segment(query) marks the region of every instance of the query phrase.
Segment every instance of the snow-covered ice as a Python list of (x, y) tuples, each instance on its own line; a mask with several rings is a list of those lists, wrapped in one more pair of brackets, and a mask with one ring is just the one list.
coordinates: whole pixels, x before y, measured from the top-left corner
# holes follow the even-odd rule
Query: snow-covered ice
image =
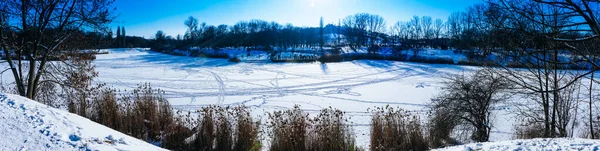
[[(371, 114), (369, 108), (389, 106), (402, 108), (420, 114), (426, 121), (427, 106), (431, 99), (436, 97), (440, 91), (441, 82), (446, 74), (457, 74), (474, 71), (479, 67), (452, 65), (429, 64), (373, 60), (361, 60), (355, 61), (323, 64), (319, 63), (274, 63), (265, 61), (233, 63), (223, 59), (201, 58), (169, 55), (150, 51), (146, 49), (110, 49), (108, 54), (98, 55), (94, 63), (99, 74), (97, 81), (121, 90), (125, 89), (132, 90), (140, 84), (148, 82), (154, 87), (165, 91), (165, 96), (177, 110), (192, 111), (211, 104), (230, 105), (245, 105), (251, 107), (254, 115), (263, 120), (267, 119), (265, 112), (288, 109), (297, 104), (311, 115), (315, 115), (319, 110), (330, 106), (345, 111), (349, 117), (357, 138), (357, 145), (367, 147), (369, 143), (369, 129)], [(494, 112), (496, 119), (493, 124), (490, 141), (508, 140), (513, 138), (513, 131), (516, 118), (511, 113), (514, 108), (506, 104), (500, 104)], [(452, 51), (440, 51), (421, 52), (425, 55), (450, 55)], [(11, 73), (5, 72), (2, 77), (4, 83), (12, 81)], [(98, 136), (99, 139), (107, 136)]]
[(55, 150), (59, 151), (74, 150), (154, 150), (152, 151), (165, 150), (150, 144), (126, 135), (80, 116), (47, 106), (20, 96), (5, 94), (0, 94), (0, 150)]
[[(329, 106), (346, 111), (355, 129), (358, 144), (362, 146), (368, 146), (370, 117), (369, 108), (389, 106), (402, 108), (419, 113), (426, 113), (426, 107), (430, 100), (438, 94), (441, 81), (446, 74), (453, 74), (474, 71), (477, 67), (385, 61), (363, 60), (347, 62), (320, 64), (322, 63), (275, 63), (269, 62), (235, 63), (229, 62), (225, 59), (200, 58), (168, 55), (140, 49), (115, 49), (104, 55), (98, 55), (95, 61), (96, 68), (99, 72), (98, 80), (116, 88), (131, 90), (141, 83), (148, 82), (154, 87), (165, 91), (165, 96), (176, 109), (193, 111), (201, 107), (212, 104), (231, 105), (239, 105), (243, 104), (251, 107), (257, 116), (261, 115), (265, 119), (265, 112), (288, 109), (297, 104), (312, 116), (321, 109)], [(493, 130), (492, 140), (505, 140), (511, 138), (512, 128), (512, 122), (504, 121), (512, 119), (500, 110), (501, 121), (497, 124), (508, 125)]]

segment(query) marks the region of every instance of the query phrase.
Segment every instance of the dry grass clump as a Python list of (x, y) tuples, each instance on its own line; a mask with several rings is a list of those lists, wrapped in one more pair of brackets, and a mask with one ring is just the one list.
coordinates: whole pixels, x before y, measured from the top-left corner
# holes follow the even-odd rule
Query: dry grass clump
[(205, 150), (228, 151), (253, 151), (260, 150), (261, 145), (258, 139), (259, 125), (258, 121), (253, 120), (251, 116), (248, 107), (242, 106), (230, 108), (231, 107), (211, 106), (207, 106), (199, 110), (200, 115), (198, 124), (192, 137), (191, 146), (189, 150)]
[(440, 108), (432, 112), (427, 126), (428, 138), (431, 148), (439, 148), (459, 144), (456, 140), (451, 137), (451, 135), (455, 129), (458, 125), (457, 118), (453, 116), (449, 116), (448, 112), (452, 112), (446, 108)]
[(282, 111), (276, 111), (268, 114), (270, 132), (269, 134), (271, 137), (271, 145), (269, 150), (274, 151), (301, 151), (306, 150), (306, 140), (309, 138), (307, 133), (311, 125), (309, 119), (308, 115), (298, 106), (294, 106), (294, 108), (288, 110)]
[(395, 110), (391, 107), (387, 106), (384, 108), (379, 108), (379, 107), (372, 111), (371, 142), (370, 150), (375, 151), (400, 150), (414, 150), (412, 151), (428, 150), (429, 148), (427, 140), (424, 136), (421, 127), (419, 119), (417, 116), (412, 115), (408, 112), (401, 109)]
[(356, 147), (355, 144), (355, 140), (351, 125), (347, 124), (347, 120), (344, 116), (345, 113), (340, 110), (329, 107), (321, 110), (321, 111), (312, 121), (313, 126), (310, 132), (308, 150), (319, 151), (329, 151), (333, 150), (342, 151), (354, 151)]
[(543, 138), (544, 136), (544, 125), (540, 122), (522, 122), (522, 124), (515, 126), (515, 137), (518, 139), (526, 139), (539, 138)]
[(163, 137), (163, 133), (168, 132), (168, 129), (172, 127), (174, 123), (173, 120), (174, 118), (171, 106), (167, 100), (161, 96), (164, 92), (157, 89), (153, 89), (148, 83), (140, 85), (130, 93), (124, 93), (118, 98), (116, 94), (116, 90), (108, 88), (101, 91), (93, 100), (93, 105), (96, 110), (95, 114), (88, 116), (93, 120), (106, 126), (143, 140), (151, 142), (160, 142)]
[(358, 149), (355, 145), (355, 140), (351, 125), (348, 124), (343, 112), (337, 109), (329, 108), (322, 109), (320, 113), (315, 117), (311, 118), (298, 106), (294, 106), (292, 109), (283, 111), (276, 111), (269, 115), (269, 126), (270, 130), (269, 135), (272, 137), (270, 149), (272, 151), (282, 151), (286, 150), (301, 151), (307, 150), (316, 151), (328, 151), (332, 150), (341, 151), (353, 151)]

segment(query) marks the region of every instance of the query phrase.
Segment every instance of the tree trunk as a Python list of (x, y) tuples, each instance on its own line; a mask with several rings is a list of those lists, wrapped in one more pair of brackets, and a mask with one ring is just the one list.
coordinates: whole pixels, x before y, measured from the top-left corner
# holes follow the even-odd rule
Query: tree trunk
[[(592, 72), (591, 75), (590, 79), (589, 96), (589, 119), (590, 135), (591, 139), (595, 139), (594, 133), (593, 120), (592, 104), (593, 100), (593, 94), (592, 96), (594, 73), (596, 72)], [(596, 58), (592, 59), (595, 60), (595, 59)]]

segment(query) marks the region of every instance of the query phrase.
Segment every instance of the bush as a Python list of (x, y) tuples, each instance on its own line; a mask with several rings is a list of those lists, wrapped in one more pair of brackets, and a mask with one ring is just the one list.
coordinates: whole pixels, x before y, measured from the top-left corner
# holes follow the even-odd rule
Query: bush
[(467, 60), (459, 60), (457, 63), (457, 65), (461, 65), (474, 66), (483, 66), (483, 63), (477, 61)]
[(322, 109), (320, 113), (312, 121), (313, 126), (310, 132), (309, 143), (307, 150), (316, 151), (352, 151), (356, 149), (354, 134), (353, 134), (351, 126), (344, 122), (348, 119), (345, 119), (344, 114), (341, 110), (333, 109), (330, 107), (328, 108)]
[[(462, 126), (470, 130), (472, 140), (478, 142), (487, 142), (492, 128), (488, 123), (493, 120), (491, 113), (492, 107), (497, 104), (507, 100), (509, 96), (502, 92), (511, 87), (504, 77), (492, 71), (486, 69), (482, 69), (467, 75), (451, 75), (443, 82), (442, 91), (438, 99), (434, 100), (430, 106), (431, 111), (436, 111), (435, 118), (448, 122), (447, 124), (456, 124)], [(448, 128), (454, 127), (451, 125)]]
[(315, 118), (309, 118), (307, 113), (305, 113), (299, 106), (295, 106), (292, 109), (284, 111), (277, 111), (269, 115), (269, 126), (270, 130), (269, 135), (272, 137), (270, 149), (272, 151), (294, 150), (329, 151), (333, 150), (340, 151), (351, 151), (360, 150), (355, 145), (355, 140), (352, 131), (351, 126), (346, 124), (347, 119), (344, 117), (344, 113), (340, 110), (329, 108), (322, 109), (320, 113)]
[(476, 51), (472, 50), (470, 51), (466, 51), (463, 53), (468, 60), (477, 61), (481, 61), (485, 60), (486, 56), (481, 53), (480, 53)]
[[(600, 139), (600, 125), (599, 127), (597, 123), (599, 123), (600, 119), (600, 116), (593, 116), (594, 121), (593, 119), (594, 124), (590, 125), (590, 123), (588, 122), (586, 122), (583, 130), (580, 134), (580, 137), (585, 138), (587, 138), (592, 139), (592, 132), (591, 134), (590, 128), (593, 130), (593, 134), (594, 138), (593, 139)], [(594, 127), (590, 127), (591, 125), (592, 126)]]
[(409, 49), (409, 48), (403, 45), (399, 46), (393, 46), (391, 49), (393, 54), (403, 54), (402, 52)]
[(429, 150), (428, 143), (422, 133), (419, 119), (417, 116), (411, 115), (408, 112), (401, 109), (395, 110), (389, 106), (384, 108), (376, 108), (373, 112), (371, 124), (371, 136), (370, 141), (371, 150), (374, 151), (401, 150)]
[(281, 111), (276, 111), (273, 113), (268, 115), (269, 121), (270, 135), (272, 140), (271, 141), (270, 151), (277, 151), (300, 150), (306, 150), (306, 141), (308, 136), (307, 132), (310, 127), (308, 116), (299, 106), (295, 106), (291, 110)]
[(236, 62), (237, 63), (242, 61), (238, 58), (236, 57), (232, 57), (234, 58), (231, 58), (227, 61), (232, 62)]
[(343, 57), (347, 60), (384, 60), (401, 61), (406, 61), (406, 55), (404, 54), (392, 55), (386, 56), (378, 54), (348, 54)]
[(259, 121), (254, 121), (250, 115), (250, 112), (248, 108), (244, 106), (239, 106), (241, 107), (234, 108), (236, 122), (237, 120), (234, 136), (234, 150), (239, 151), (256, 151), (260, 150), (261, 146), (259, 139), (258, 141), (259, 127)]
[(476, 66), (499, 66), (498, 63), (497, 63), (493, 61), (486, 61), (482, 60), (482, 61), (464, 60), (459, 60), (457, 64), (458, 65)]
[(369, 52), (367, 53), (376, 53), (382, 48), (380, 46), (376, 45), (370, 45), (372, 46), (368, 47), (367, 51)]
[(439, 148), (459, 144), (455, 140), (450, 137), (454, 129), (458, 124), (456, 119), (452, 116), (446, 116), (451, 110), (442, 109), (433, 111), (432, 115), (429, 117), (428, 128), (428, 135), (431, 148)]
[(511, 68), (529, 68), (529, 66), (525, 65), (527, 64), (516, 62), (510, 62), (508, 63), (507, 63), (506, 67)]
[(195, 129), (196, 129), (196, 133), (192, 137), (193, 144), (189, 150), (216, 150), (220, 151), (239, 150), (260, 150), (260, 144), (258, 137), (259, 123), (253, 120), (247, 107), (242, 106), (233, 108), (216, 106), (209, 106), (207, 107), (202, 107), (200, 121)]
[(318, 61), (322, 62), (320, 63), (336, 62), (342, 62), (344, 59), (344, 57), (340, 55), (322, 55), (322, 56), (318, 58)]
[(436, 64), (454, 64), (454, 60), (453, 62), (452, 58), (431, 58), (419, 56), (412, 56), (414, 57), (410, 57), (408, 61), (413, 62), (429, 63)]
[(273, 62), (313, 62), (318, 60), (319, 58), (319, 56), (312, 54), (294, 54), (287, 56), (283, 56), (279, 53), (275, 52), (276, 53), (271, 53), (271, 54), (269, 59)]
[(115, 90), (107, 88), (107, 89), (102, 90), (98, 96), (94, 99), (95, 104), (96, 112), (95, 118), (91, 118), (96, 122), (113, 129), (120, 129), (121, 117), (120, 111), (119, 110), (119, 106), (116, 94), (115, 95)]
[(164, 133), (164, 137), (161, 146), (168, 149), (175, 150), (188, 150), (189, 146), (187, 145), (186, 140), (187, 138), (193, 135), (193, 134), (192, 130), (185, 126), (186, 121), (183, 120), (182, 117), (176, 117), (174, 123), (169, 126)]
[(192, 50), (190, 54), (190, 56), (194, 57), (198, 57), (213, 58), (229, 59), (229, 55), (225, 53), (221, 53), (217, 52), (211, 53), (205, 51), (199, 50)]
[(524, 139), (543, 138), (544, 136), (544, 131), (545, 129), (543, 124), (539, 122), (528, 122), (524, 123), (520, 124), (522, 125), (517, 125), (515, 128), (515, 133), (517, 139)]
[(150, 142), (162, 142), (161, 145), (170, 149), (181, 150), (186, 149), (184, 139), (190, 136), (191, 132), (187, 127), (183, 126), (184, 123), (178, 118), (174, 118), (171, 106), (167, 100), (162, 97), (163, 91), (157, 89), (153, 89), (147, 82), (146, 84), (140, 85), (135, 89), (129, 93), (125, 93), (117, 97), (116, 90), (107, 88), (101, 91), (93, 100), (93, 107), (96, 112), (91, 116), (93, 121), (134, 137)]

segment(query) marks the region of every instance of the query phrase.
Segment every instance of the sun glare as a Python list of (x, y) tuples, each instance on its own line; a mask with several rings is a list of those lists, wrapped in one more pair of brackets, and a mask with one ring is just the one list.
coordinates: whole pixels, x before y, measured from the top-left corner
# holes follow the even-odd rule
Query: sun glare
[(309, 3), (310, 7), (314, 7), (322, 0), (309, 0)]

